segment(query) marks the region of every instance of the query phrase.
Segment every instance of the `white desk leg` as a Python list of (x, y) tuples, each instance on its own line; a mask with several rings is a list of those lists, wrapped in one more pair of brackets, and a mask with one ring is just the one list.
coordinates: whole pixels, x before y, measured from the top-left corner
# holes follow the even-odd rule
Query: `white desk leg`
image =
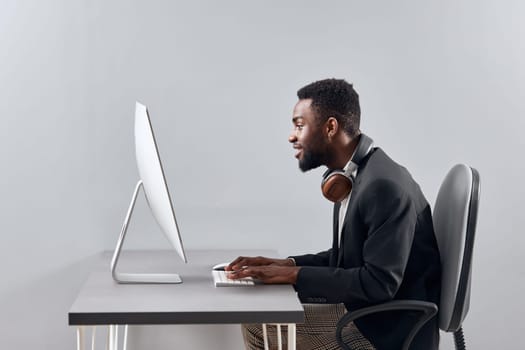
[(263, 333), (264, 349), (265, 350), (269, 350), (268, 341), (267, 326), (266, 324), (262, 324)]
[(114, 338), (115, 330), (115, 326), (113, 325), (109, 325), (108, 328), (108, 349), (111, 350), (116, 350), (115, 347), (115, 336)]
[(123, 346), (123, 350), (127, 350), (127, 345), (128, 329), (128, 325), (125, 325), (124, 328)]
[[(119, 325), (108, 325), (108, 328), (106, 344), (106, 350), (118, 350), (118, 333)], [(128, 326), (129, 325), (124, 325), (123, 346), (123, 350), (127, 349)], [(95, 327), (93, 327), (92, 346), (92, 350), (96, 349), (95, 348)], [(77, 349), (79, 350), (84, 350), (83, 349)]]
[(296, 325), (294, 324), (288, 324), (288, 350), (296, 350)]
[(276, 329), (277, 333), (278, 349), (278, 350), (282, 350), (282, 339), (281, 328), (281, 324), (277, 324), (276, 326), (277, 330)]
[[(288, 350), (296, 350), (296, 324), (287, 324), (288, 336)], [(264, 346), (264, 350), (269, 350), (269, 345), (267, 328), (267, 324), (262, 324)], [(277, 330), (277, 334), (278, 350), (282, 350), (282, 339), (281, 324), (276, 324)]]
[(115, 327), (115, 350), (118, 350), (118, 324), (116, 324)]
[(94, 350), (95, 350), (95, 344), (96, 330), (96, 326), (93, 326), (92, 329), (92, 338), (91, 349)]
[(77, 350), (84, 350), (84, 326), (78, 326), (77, 329)]

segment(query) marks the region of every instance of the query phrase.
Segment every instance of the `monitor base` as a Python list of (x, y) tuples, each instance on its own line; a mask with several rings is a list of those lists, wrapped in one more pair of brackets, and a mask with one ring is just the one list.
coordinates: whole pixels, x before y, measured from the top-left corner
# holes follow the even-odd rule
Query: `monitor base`
[(124, 284), (175, 284), (182, 283), (182, 279), (178, 274), (158, 273), (116, 273), (113, 275), (116, 282)]
[(121, 273), (116, 271), (117, 266), (123, 243), (127, 232), (127, 228), (135, 205), (138, 193), (143, 186), (142, 180), (139, 180), (135, 188), (126, 217), (124, 221), (118, 241), (113, 256), (111, 263), (111, 273), (113, 278), (117, 283), (128, 284), (175, 284), (182, 283), (182, 279), (178, 274), (170, 273)]

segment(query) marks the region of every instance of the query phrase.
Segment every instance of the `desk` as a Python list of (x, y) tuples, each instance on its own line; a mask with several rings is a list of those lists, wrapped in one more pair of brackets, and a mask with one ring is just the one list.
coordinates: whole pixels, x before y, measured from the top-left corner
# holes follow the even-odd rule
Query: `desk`
[[(112, 279), (109, 267), (111, 253), (107, 252), (102, 255), (100, 265), (91, 273), (69, 311), (69, 325), (78, 326), (77, 335), (77, 347), (83, 347), (83, 325), (110, 325), (109, 333), (115, 332), (115, 325), (206, 324), (272, 323), (289, 324), (289, 348), (295, 348), (295, 324), (304, 322), (304, 311), (291, 285), (258, 285), (251, 287), (214, 287), (211, 272), (212, 265), (231, 260), (239, 255), (256, 255), (277, 256), (277, 252), (265, 250), (245, 251), (225, 250), (221, 251), (207, 250), (187, 251), (188, 264), (182, 263), (174, 251), (123, 251), (119, 263), (119, 270), (123, 272), (163, 272), (180, 274), (183, 280), (182, 284), (161, 285), (145, 284), (118, 284)], [(115, 338), (112, 345), (113, 334), (109, 340), (109, 346), (116, 349)]]

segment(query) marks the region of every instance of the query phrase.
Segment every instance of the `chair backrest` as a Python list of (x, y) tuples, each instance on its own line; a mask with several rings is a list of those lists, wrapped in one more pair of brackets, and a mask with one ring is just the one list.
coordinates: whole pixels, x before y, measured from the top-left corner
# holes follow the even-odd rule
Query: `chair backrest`
[(458, 164), (453, 167), (446, 176), (440, 188), (435, 204), (433, 215), (434, 228), (440, 252), (442, 267), (442, 284), (439, 317), (439, 326), (443, 331), (454, 332), (459, 329), (468, 311), (470, 302), (471, 269), (472, 255), (477, 217), (480, 187), (479, 174), (476, 170), (463, 164)]

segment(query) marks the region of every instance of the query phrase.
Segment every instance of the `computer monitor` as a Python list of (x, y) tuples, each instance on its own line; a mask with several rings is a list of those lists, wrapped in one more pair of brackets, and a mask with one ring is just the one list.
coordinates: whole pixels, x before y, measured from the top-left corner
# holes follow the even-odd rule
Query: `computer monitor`
[(182, 279), (177, 274), (155, 273), (122, 273), (115, 271), (123, 243), (139, 190), (143, 188), (147, 202), (155, 219), (170, 242), (182, 260), (187, 263), (186, 256), (173, 208), (159, 154), (147, 108), (143, 105), (137, 102), (135, 110), (135, 142), (136, 160), (140, 178), (136, 186), (113, 256), (111, 264), (111, 271), (114, 280), (119, 283), (181, 283)]

